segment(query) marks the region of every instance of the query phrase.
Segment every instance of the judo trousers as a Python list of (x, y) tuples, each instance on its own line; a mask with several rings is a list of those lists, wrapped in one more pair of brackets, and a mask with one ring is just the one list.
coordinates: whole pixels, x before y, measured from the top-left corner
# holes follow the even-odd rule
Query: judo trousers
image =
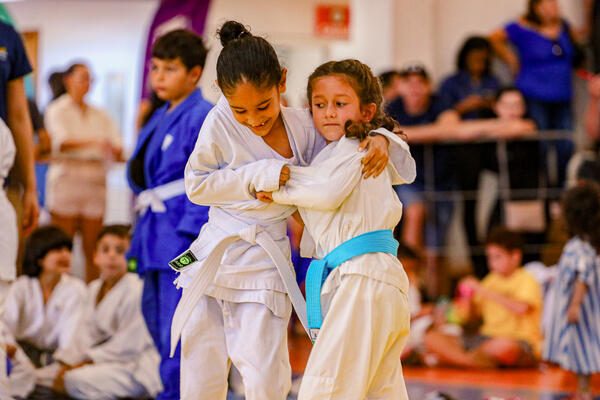
[(161, 357), (159, 372), (163, 386), (163, 391), (157, 396), (157, 400), (180, 400), (180, 352), (178, 348), (173, 358), (169, 358), (170, 346), (170, 329), (173, 315), (182, 294), (181, 290), (177, 290), (173, 283), (176, 276), (172, 270), (166, 271), (149, 271), (143, 275), (144, 285), (142, 297), (142, 312), (149, 332)]
[(227, 393), (227, 380), (230, 361), (234, 364), (241, 374), (244, 385), (246, 400), (285, 400), (291, 387), (291, 370), (287, 342), (287, 327), (291, 313), (291, 302), (284, 318), (278, 317), (265, 305), (260, 303), (235, 303), (204, 295), (191, 315), (182, 332), (181, 351), (181, 398), (185, 400), (225, 400)]
[(408, 399), (402, 372), (400, 357), (409, 335), (410, 321), (407, 295), (396, 287), (362, 275), (347, 274), (341, 277), (337, 276), (331, 277), (340, 279), (339, 286), (330, 294), (322, 293), (323, 324), (312, 350), (300, 388), (298, 399), (303, 400), (365, 399), (398, 400)]

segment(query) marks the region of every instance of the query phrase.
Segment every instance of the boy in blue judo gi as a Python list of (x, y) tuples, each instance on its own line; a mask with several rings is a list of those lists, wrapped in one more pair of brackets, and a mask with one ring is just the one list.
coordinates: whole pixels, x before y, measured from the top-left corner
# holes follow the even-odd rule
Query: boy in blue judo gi
[(172, 316), (181, 296), (181, 291), (174, 286), (175, 272), (169, 267), (168, 262), (187, 249), (196, 238), (202, 226), (208, 219), (208, 208), (191, 203), (185, 194), (184, 171), (189, 156), (192, 152), (201, 126), (212, 105), (203, 98), (201, 91), (196, 86), (204, 67), (207, 51), (200, 36), (185, 30), (176, 30), (159, 38), (153, 46), (150, 77), (152, 88), (160, 99), (167, 103), (156, 111), (140, 132), (134, 152), (128, 163), (127, 175), (130, 187), (137, 194), (136, 207), (138, 218), (133, 234), (128, 257), (131, 269), (135, 268), (144, 280), (142, 310), (149, 331), (161, 356), (160, 373), (164, 389), (156, 399), (179, 399), (179, 367), (180, 363), (179, 348), (174, 358), (169, 358), (170, 334)]

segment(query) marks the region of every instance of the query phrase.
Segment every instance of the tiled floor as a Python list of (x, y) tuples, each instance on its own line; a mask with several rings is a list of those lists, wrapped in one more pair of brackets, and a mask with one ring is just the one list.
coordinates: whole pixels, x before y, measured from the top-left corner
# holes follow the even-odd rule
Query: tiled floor
[[(477, 400), (494, 397), (505, 398), (517, 398), (529, 400), (557, 400), (566, 398), (575, 387), (575, 377), (571, 374), (556, 368), (545, 368), (526, 370), (508, 370), (474, 371), (447, 369), (406, 368), (404, 372), (410, 399), (423, 399), (426, 393), (436, 390), (447, 394), (459, 400)], [(594, 376), (592, 387), (600, 400), (600, 376)]]
[[(547, 400), (561, 400), (567, 398), (570, 391), (575, 388), (575, 377), (571, 374), (554, 367), (542, 366), (538, 369), (518, 370), (501, 370), (477, 371), (454, 369), (430, 368), (404, 368), (404, 374), (410, 399), (421, 400), (434, 391), (439, 391), (447, 394), (458, 400), (477, 400), (497, 398), (502, 399)], [(311, 347), (310, 341), (304, 335), (292, 335), (289, 342), (291, 363), (294, 373), (298, 375), (303, 372)], [(595, 400), (600, 400), (600, 374), (592, 379), (592, 389), (597, 396)], [(240, 400), (232, 396), (227, 400)], [(294, 400), (296, 397), (290, 396), (287, 400)]]

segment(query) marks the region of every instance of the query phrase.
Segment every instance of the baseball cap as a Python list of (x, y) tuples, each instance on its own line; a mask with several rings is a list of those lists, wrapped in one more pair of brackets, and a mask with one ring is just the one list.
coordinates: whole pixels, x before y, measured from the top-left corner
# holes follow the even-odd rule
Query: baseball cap
[(429, 79), (429, 75), (425, 67), (422, 63), (418, 62), (413, 62), (406, 64), (400, 69), (399, 73), (402, 77), (406, 77), (410, 75), (419, 75), (426, 79)]

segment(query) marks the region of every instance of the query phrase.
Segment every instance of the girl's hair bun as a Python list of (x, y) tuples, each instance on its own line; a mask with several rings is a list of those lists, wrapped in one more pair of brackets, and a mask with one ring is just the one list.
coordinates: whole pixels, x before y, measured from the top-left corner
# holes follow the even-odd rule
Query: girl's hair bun
[(242, 24), (236, 21), (226, 21), (217, 32), (218, 36), (223, 47), (235, 40), (240, 39), (247, 36), (252, 36), (248, 29)]

